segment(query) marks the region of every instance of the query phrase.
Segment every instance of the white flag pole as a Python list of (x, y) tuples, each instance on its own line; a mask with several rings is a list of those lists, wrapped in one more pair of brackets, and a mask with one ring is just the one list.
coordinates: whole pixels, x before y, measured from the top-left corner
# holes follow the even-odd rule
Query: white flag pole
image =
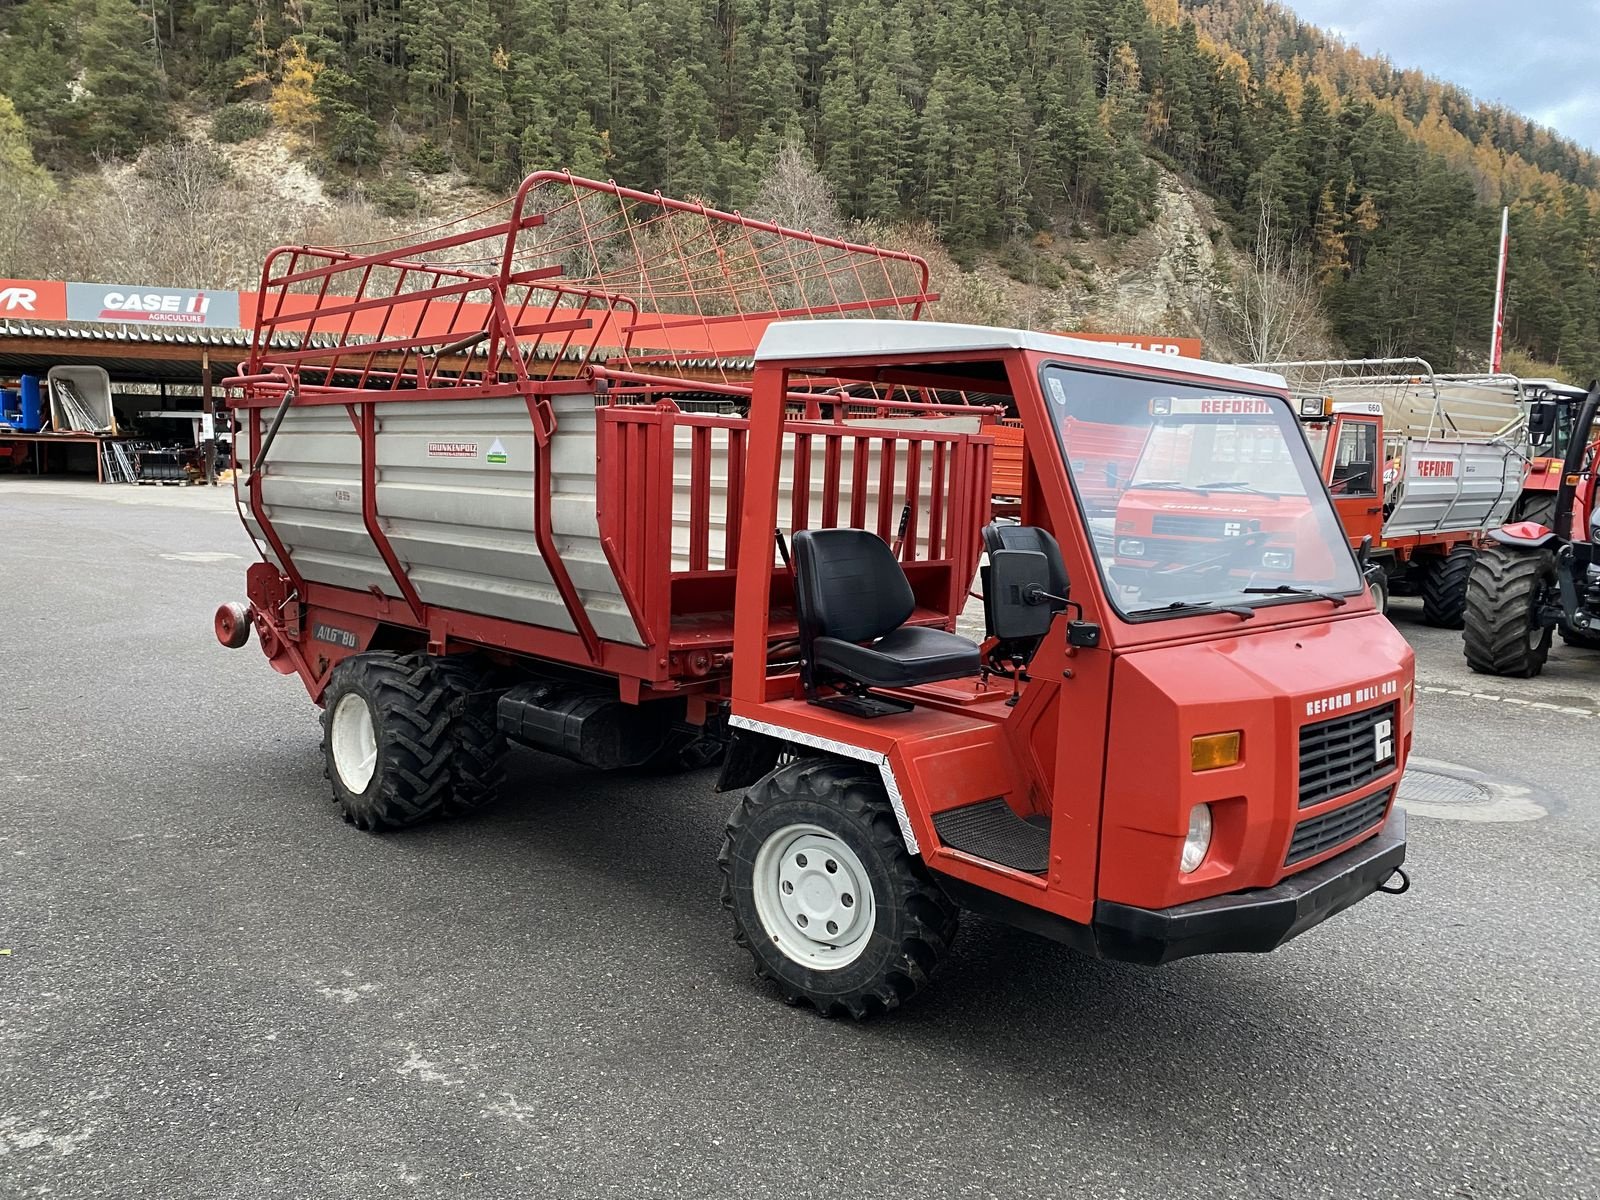
[(1502, 225), (1496, 284), (1490, 367), (1491, 373), (1499, 373), (1502, 367), (1505, 315), (1504, 311), (1509, 242), (1509, 207), (1504, 207), (1502, 214)]

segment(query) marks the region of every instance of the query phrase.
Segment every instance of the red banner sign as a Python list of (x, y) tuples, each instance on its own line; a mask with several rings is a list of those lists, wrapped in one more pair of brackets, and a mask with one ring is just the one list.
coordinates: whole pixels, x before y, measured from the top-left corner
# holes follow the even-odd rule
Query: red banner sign
[(60, 282), (0, 279), (0, 319), (8, 318), (22, 320), (30, 319), (56, 321), (67, 319), (67, 298), (66, 285)]
[(1182, 337), (1162, 337), (1150, 335), (1113, 334), (1076, 332), (1066, 332), (1061, 335), (1083, 340), (1175, 356), (1198, 359), (1205, 357), (1202, 339)]

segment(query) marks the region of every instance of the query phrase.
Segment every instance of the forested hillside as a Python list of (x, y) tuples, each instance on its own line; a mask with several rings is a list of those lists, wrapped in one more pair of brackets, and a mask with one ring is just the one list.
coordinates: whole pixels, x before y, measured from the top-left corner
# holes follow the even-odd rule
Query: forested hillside
[[(245, 141), (275, 126), (334, 195), (355, 189), (396, 213), (416, 208), (425, 178), (451, 170), (499, 191), (533, 168), (555, 165), (734, 206), (753, 205), (783, 145), (810, 152), (847, 218), (871, 221), (882, 236), (927, 221), (960, 263), (992, 263), (1044, 289), (1087, 287), (1073, 247), (1095, 238), (1119, 245), (1157, 216), (1163, 178), (1185, 178), (1215, 201), (1211, 241), (1266, 253), (1217, 257), (1216, 292), (1237, 298), (1249, 270), (1305, 277), (1321, 299), (1332, 334), (1350, 353), (1421, 352), (1441, 365), (1462, 365), (1486, 343), (1499, 202), (1515, 205), (1511, 338), (1526, 351), (1576, 372), (1600, 370), (1600, 170), (1593, 155), (1510, 113), (1476, 104), (1457, 89), (1355, 53), (1261, 0), (591, 0), (23, 0), (0, 10), (0, 92), (15, 105), (33, 155), (62, 185), (94, 164), (178, 136), (186, 114), (205, 109), (218, 142)], [(0, 102), (0, 157), (22, 166)]]

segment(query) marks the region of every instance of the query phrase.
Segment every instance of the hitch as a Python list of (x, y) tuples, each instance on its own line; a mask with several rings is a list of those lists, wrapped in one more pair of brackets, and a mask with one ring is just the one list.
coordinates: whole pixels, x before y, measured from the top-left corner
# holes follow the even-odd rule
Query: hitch
[[(1383, 883), (1379, 885), (1377, 890), (1392, 895), (1403, 895), (1408, 891), (1411, 885), (1409, 875), (1400, 867), (1396, 867), (1390, 877)], [(1394, 883), (1395, 878), (1399, 880), (1398, 884)]]

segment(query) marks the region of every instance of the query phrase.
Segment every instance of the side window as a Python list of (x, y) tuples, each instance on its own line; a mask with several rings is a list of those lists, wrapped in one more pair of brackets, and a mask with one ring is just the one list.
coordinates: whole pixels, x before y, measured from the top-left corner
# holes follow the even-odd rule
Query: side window
[(1330, 489), (1335, 496), (1370, 496), (1376, 494), (1377, 424), (1365, 421), (1346, 421), (1341, 425)]

